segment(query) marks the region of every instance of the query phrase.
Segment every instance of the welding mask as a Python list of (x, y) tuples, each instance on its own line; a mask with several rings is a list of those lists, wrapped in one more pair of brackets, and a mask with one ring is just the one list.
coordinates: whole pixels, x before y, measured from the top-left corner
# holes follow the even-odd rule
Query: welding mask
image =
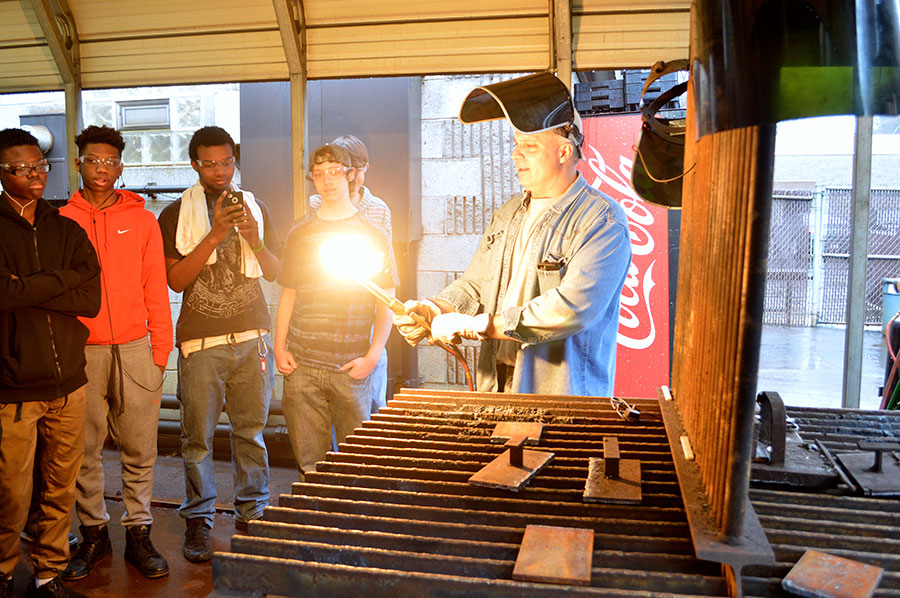
[(565, 136), (574, 144), (579, 160), (582, 156), (581, 147), (583, 140), (580, 118), (574, 107), (568, 88), (553, 74), (545, 72), (477, 87), (468, 94), (461, 107), (459, 117), (461, 123), (468, 124), (506, 118), (516, 131), (526, 134), (532, 134), (557, 128), (564, 128)]
[[(684, 146), (685, 126), (683, 120), (673, 121), (657, 117), (659, 110), (669, 102), (686, 92), (688, 82), (683, 82), (672, 87), (644, 106), (642, 112), (642, 124), (632, 171), (632, 185), (636, 192), (646, 201), (669, 208), (680, 208), (682, 204), (682, 178), (684, 174)], [(688, 69), (688, 60), (677, 60), (667, 63), (659, 62), (654, 65), (642, 91), (642, 97), (651, 87), (652, 83), (665, 74)]]

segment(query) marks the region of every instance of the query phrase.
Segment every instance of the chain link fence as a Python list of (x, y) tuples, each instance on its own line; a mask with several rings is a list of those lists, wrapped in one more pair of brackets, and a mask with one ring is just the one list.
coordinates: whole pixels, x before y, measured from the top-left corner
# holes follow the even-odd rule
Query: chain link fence
[(764, 310), (764, 324), (794, 326), (810, 326), (815, 324), (813, 312), (811, 285), (813, 270), (813, 258), (812, 237), (810, 229), (814, 192), (813, 188), (789, 190), (777, 190), (773, 193), (771, 215), (768, 264)]
[[(871, 191), (868, 235), (865, 303), (866, 305), (865, 324), (880, 325), (882, 320), (882, 279), (900, 277), (900, 189), (875, 189)], [(849, 258), (851, 239), (851, 224), (852, 190), (845, 188), (826, 188), (824, 200), (827, 216), (823, 237), (823, 293), (819, 322), (839, 324), (846, 323), (846, 307), (849, 276)]]
[[(814, 189), (776, 190), (773, 195), (764, 319), (765, 324), (792, 326), (812, 326), (818, 324), (846, 324), (852, 213), (852, 190), (847, 188), (819, 188)], [(900, 189), (873, 189), (870, 195), (865, 324), (881, 326), (883, 301), (883, 278), (900, 278)]]

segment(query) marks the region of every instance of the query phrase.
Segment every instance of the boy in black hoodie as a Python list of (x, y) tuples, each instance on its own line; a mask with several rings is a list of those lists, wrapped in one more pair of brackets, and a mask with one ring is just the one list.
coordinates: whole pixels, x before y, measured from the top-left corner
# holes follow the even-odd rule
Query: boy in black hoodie
[[(18, 540), (28, 513), (34, 463), (37, 458), (43, 476), (36, 538), (31, 553), (36, 581), (28, 586), (27, 597), (83, 596), (69, 589), (58, 579), (69, 558), (68, 541), (75, 482), (84, 452), (85, 390), (84, 349), (88, 331), (76, 316), (95, 317), (100, 307), (100, 268), (93, 248), (80, 225), (62, 216), (41, 197), (50, 168), (33, 136), (19, 128), (0, 131), (0, 181), (4, 190), (0, 199), (0, 338), (4, 339), (0, 347), (0, 598), (13, 597), (12, 573), (19, 556)], [(39, 438), (43, 448), (39, 455), (34, 452)]]

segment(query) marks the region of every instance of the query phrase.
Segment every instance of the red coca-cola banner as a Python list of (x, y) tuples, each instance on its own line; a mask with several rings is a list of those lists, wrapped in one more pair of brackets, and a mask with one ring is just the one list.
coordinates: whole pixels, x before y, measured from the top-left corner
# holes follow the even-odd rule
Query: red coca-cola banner
[(656, 388), (669, 383), (668, 217), (666, 209), (649, 203), (640, 198), (630, 184), (634, 153), (641, 124), (640, 114), (590, 117), (583, 119), (584, 135), (584, 160), (579, 167), (587, 181), (619, 202), (628, 214), (633, 257), (626, 281), (622, 290), (615, 385), (614, 394), (625, 397), (656, 397)]

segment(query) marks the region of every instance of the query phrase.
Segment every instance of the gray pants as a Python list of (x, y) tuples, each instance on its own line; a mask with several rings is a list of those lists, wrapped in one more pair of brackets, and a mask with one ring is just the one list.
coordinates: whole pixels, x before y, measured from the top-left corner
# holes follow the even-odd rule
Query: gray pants
[(102, 448), (108, 433), (121, 453), (124, 511), (120, 522), (126, 527), (153, 523), (150, 507), (153, 489), (153, 469), (157, 454), (157, 436), (162, 388), (160, 371), (153, 361), (147, 337), (118, 346), (118, 360), (112, 345), (87, 345), (85, 350), (87, 365), (85, 444), (85, 454), (76, 484), (76, 512), (81, 523), (90, 526), (106, 524), (109, 520), (104, 499), (104, 475), (102, 463)]

